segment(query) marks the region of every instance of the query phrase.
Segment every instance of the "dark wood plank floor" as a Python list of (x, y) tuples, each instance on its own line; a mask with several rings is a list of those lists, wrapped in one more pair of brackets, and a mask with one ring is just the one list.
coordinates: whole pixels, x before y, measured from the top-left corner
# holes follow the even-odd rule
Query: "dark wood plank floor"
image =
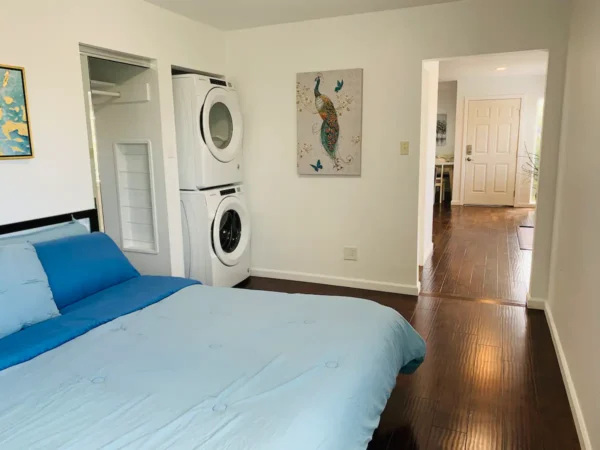
[(495, 299), (525, 305), (529, 284), (532, 251), (520, 250), (517, 234), (518, 225), (532, 223), (533, 210), (528, 208), (509, 208), (446, 206), (441, 207), (435, 206), (433, 229), (434, 252), (424, 265), (421, 278), (421, 292), (445, 296), (482, 299)]
[(244, 288), (285, 292), (348, 296), (366, 298), (391, 307), (401, 313), (426, 340), (428, 346), (426, 360), (414, 375), (400, 375), (368, 450), (429, 449), (493, 450), (497, 449), (574, 450), (580, 447), (548, 326), (543, 312), (528, 310), (522, 307), (426, 296), (418, 297), (314, 284), (251, 277)]

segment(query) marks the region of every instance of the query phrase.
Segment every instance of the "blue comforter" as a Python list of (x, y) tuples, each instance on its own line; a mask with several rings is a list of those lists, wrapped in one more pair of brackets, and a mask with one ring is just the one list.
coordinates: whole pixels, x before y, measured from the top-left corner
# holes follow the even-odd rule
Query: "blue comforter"
[[(350, 450), (366, 448), (400, 371), (412, 372), (422, 360), (426, 349), (423, 340), (396, 311), (362, 299), (287, 294), (191, 286), (137, 311), (123, 315), (26, 362), (0, 371), (0, 449), (42, 448), (190, 448), (240, 450)], [(120, 303), (116, 296), (63, 311), (65, 317), (88, 312), (92, 318), (105, 313), (104, 302)], [(120, 296), (122, 302), (132, 301)]]
[(144, 276), (134, 278), (101, 291), (63, 309), (60, 316), (40, 323), (8, 336), (0, 340), (0, 370), (4, 369), (29, 360), (47, 351), (55, 348), (85, 333), (90, 330), (119, 317), (149, 306), (188, 286), (199, 283), (192, 280), (180, 278), (159, 276)]

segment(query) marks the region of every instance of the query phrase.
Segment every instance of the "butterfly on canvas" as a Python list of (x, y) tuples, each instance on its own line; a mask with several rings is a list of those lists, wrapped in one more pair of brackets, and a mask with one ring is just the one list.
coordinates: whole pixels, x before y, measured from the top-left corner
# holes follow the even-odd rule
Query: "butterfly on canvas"
[(315, 171), (316, 172), (320, 172), (318, 171), (323, 169), (322, 163), (321, 165), (321, 160), (319, 159), (316, 164), (317, 165), (310, 164), (310, 165)]

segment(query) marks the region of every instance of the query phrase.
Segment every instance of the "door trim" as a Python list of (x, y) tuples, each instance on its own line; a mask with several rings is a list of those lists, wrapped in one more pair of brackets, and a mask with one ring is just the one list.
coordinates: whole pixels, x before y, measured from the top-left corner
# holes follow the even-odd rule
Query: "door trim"
[(156, 65), (155, 60), (114, 50), (107, 49), (86, 44), (80, 43), (79, 48), (80, 54), (87, 56), (110, 61), (123, 63), (146, 68), (151, 69), (156, 69)]
[(464, 96), (463, 117), (463, 129), (460, 135), (460, 145), (455, 146), (454, 170), (457, 171), (457, 160), (459, 163), (458, 167), (460, 192), (459, 202), (452, 204), (460, 205), (464, 205), (465, 183), (465, 169), (466, 167), (464, 163), (466, 143), (468, 132), (469, 102), (481, 100), (502, 100), (519, 99), (521, 103), (519, 126), (519, 135), (516, 158), (517, 158), (517, 164), (515, 172), (515, 184), (514, 189), (513, 208), (515, 205), (516, 199), (518, 195), (517, 191), (518, 183), (517, 183), (519, 171), (518, 159), (521, 147), (521, 141), (522, 129), (524, 124), (525, 110), (525, 104), (526, 94), (508, 94), (504, 95), (474, 96)]

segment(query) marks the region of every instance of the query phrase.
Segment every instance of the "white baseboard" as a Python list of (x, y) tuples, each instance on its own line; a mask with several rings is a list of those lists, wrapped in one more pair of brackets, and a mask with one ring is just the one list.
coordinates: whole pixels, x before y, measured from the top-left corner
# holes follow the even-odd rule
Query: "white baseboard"
[(546, 300), (538, 298), (532, 297), (531, 298), (528, 292), (527, 297), (527, 307), (528, 309), (541, 310), (545, 310), (546, 308)]
[[(551, 308), (547, 301), (536, 299), (531, 299), (537, 302), (541, 302), (543, 307), (538, 309), (543, 309), (548, 323), (561, 372), (577, 431), (582, 450), (592, 450), (592, 446), (576, 391), (564, 352), (552, 313)], [(528, 300), (528, 308), (530, 306)]]
[(252, 276), (315, 283), (380, 291), (411, 295), (418, 295), (419, 289), (417, 285), (409, 285), (387, 282), (369, 280), (317, 274), (301, 272), (285, 271), (269, 269), (254, 268), (250, 270)]
[(462, 204), (463, 203), (459, 201), (461, 200), (452, 200), (451, 202), (451, 206), (461, 206)]

